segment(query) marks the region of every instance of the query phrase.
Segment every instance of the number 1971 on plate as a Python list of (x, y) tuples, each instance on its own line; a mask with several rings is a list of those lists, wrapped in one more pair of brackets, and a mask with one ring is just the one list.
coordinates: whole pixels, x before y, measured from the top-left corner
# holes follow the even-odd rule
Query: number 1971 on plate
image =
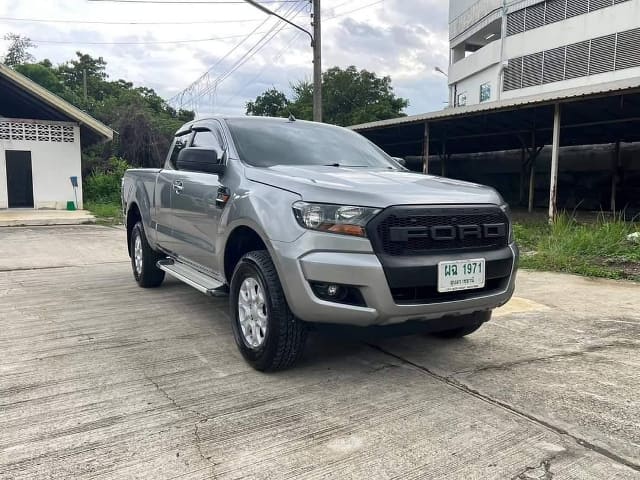
[(438, 265), (438, 292), (447, 292), (483, 288), (485, 285), (485, 259), (471, 259), (467, 260), (440, 262)]

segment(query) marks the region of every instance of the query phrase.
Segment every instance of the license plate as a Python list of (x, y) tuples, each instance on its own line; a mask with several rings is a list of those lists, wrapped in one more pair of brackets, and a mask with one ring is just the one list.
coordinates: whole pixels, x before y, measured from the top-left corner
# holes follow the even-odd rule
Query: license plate
[(439, 262), (438, 267), (438, 292), (448, 292), (483, 288), (485, 285), (485, 259), (476, 259), (453, 261)]

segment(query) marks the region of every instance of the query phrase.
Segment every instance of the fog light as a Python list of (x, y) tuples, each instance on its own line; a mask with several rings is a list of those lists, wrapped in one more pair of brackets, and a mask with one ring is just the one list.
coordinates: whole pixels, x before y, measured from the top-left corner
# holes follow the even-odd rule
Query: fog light
[(339, 303), (358, 306), (366, 306), (364, 299), (358, 287), (348, 285), (332, 284), (320, 282), (310, 282), (310, 285), (314, 293), (319, 299), (331, 302)]
[(337, 297), (340, 292), (340, 286), (331, 284), (326, 287), (327, 295), (333, 297)]

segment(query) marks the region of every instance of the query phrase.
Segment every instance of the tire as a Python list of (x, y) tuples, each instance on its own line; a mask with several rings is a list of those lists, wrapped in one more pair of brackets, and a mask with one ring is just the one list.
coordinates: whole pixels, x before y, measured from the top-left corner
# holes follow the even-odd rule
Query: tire
[[(132, 229), (130, 250), (131, 254), (131, 263), (134, 277), (139, 286), (146, 288), (151, 288), (159, 286), (165, 278), (165, 272), (156, 266), (157, 261), (161, 260), (166, 257), (151, 248), (147, 241), (142, 222), (138, 221)], [(136, 242), (140, 241), (139, 250), (136, 250)], [(141, 258), (137, 257), (139, 253)]]
[(463, 326), (448, 330), (433, 332), (432, 335), (439, 338), (448, 339), (462, 338), (475, 332), (482, 327), (484, 323), (490, 320), (492, 312), (490, 311), (484, 311), (482, 312), (476, 312), (459, 318), (464, 323)]
[(239, 349), (246, 361), (255, 369), (261, 371), (277, 371), (291, 367), (300, 359), (303, 353), (307, 332), (307, 326), (295, 317), (289, 308), (276, 270), (268, 252), (262, 250), (249, 252), (243, 256), (237, 265), (232, 277), (230, 289), (230, 309), (234, 338)]

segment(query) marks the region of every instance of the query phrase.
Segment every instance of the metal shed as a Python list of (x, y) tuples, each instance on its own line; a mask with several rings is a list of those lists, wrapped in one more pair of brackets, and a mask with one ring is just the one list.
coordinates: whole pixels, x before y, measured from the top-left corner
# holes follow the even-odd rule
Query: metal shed
[[(618, 156), (620, 142), (640, 142), (640, 78), (623, 80), (464, 107), (450, 108), (440, 111), (357, 125), (350, 127), (368, 138), (394, 156), (421, 156), (423, 160), (423, 171), (429, 174), (429, 156), (437, 154), (445, 158), (453, 154), (493, 152), (515, 149), (524, 149), (523, 170), (528, 173), (530, 186), (534, 180), (536, 159), (543, 146), (552, 145), (552, 155), (549, 191), (549, 217), (554, 218), (557, 211), (556, 200), (560, 146), (616, 144)], [(615, 173), (612, 173), (612, 198), (615, 199)], [(529, 207), (533, 204), (529, 188)]]

